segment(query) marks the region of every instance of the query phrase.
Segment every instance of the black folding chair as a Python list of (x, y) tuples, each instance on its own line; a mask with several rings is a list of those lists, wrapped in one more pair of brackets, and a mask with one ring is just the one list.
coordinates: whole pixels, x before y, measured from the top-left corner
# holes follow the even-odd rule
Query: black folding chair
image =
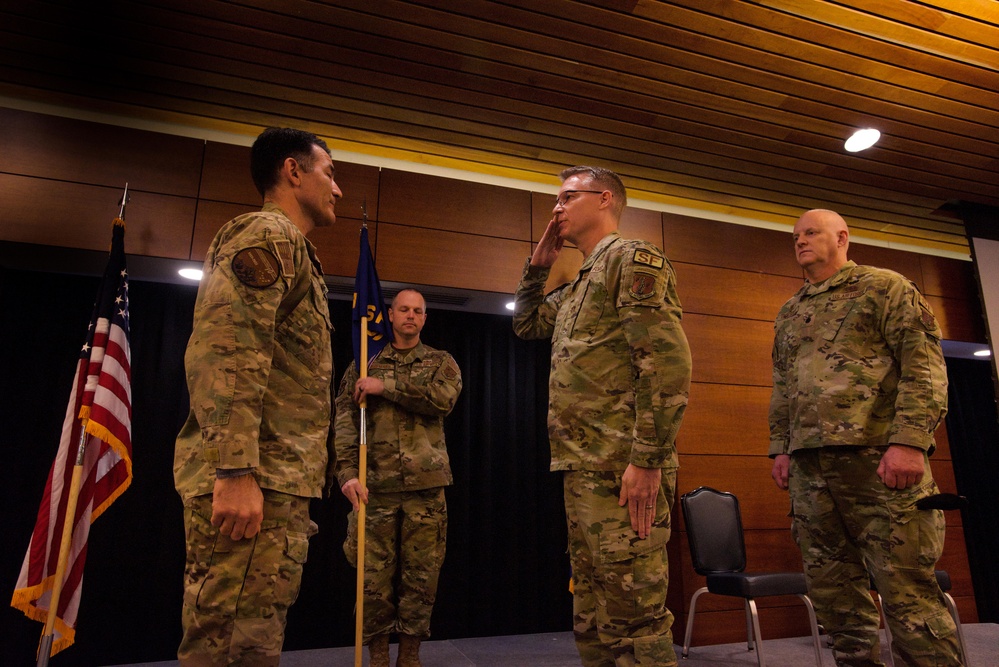
[(818, 625), (813, 605), (807, 595), (807, 586), (803, 572), (783, 572), (745, 573), (746, 554), (741, 516), (737, 499), (733, 494), (706, 487), (701, 487), (681, 497), (681, 505), (686, 524), (691, 555), (695, 571), (706, 578), (706, 586), (699, 589), (692, 595), (681, 657), (688, 658), (697, 600), (704, 592), (743, 598), (745, 602), (748, 644), (748, 651), (755, 648), (759, 667), (765, 667), (756, 598), (781, 595), (795, 595), (802, 599), (808, 611), (817, 665), (822, 665)]

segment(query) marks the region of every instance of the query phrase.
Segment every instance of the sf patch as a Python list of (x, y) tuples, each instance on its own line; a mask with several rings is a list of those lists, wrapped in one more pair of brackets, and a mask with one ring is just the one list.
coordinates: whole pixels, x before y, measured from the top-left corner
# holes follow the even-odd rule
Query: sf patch
[(664, 258), (645, 250), (636, 250), (633, 257), (633, 263), (649, 266), (656, 269), (662, 269), (664, 266)]
[(233, 258), (231, 264), (233, 272), (239, 281), (245, 285), (255, 288), (267, 288), (276, 282), (279, 276), (279, 263), (277, 258), (268, 248), (258, 247), (251, 247), (239, 251)]
[(633, 276), (632, 284), (629, 291), (630, 295), (634, 298), (639, 299), (645, 299), (655, 294), (655, 289), (658, 276), (654, 274), (636, 271)]

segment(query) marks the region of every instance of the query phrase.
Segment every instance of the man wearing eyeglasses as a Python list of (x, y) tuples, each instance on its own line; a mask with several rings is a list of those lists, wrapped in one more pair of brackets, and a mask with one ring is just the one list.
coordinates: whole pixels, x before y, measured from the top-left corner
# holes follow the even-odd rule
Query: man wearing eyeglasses
[[(666, 606), (668, 575), (666, 544), (670, 535), (670, 513), (674, 498), (677, 461), (675, 440), (687, 401), (691, 368), (690, 350), (680, 323), (682, 313), (673, 268), (660, 250), (649, 242), (623, 239), (617, 231), (627, 196), (619, 176), (603, 168), (579, 166), (564, 170), (552, 218), (527, 265), (517, 290), (513, 328), (522, 339), (552, 339), (549, 428), (553, 471), (562, 471), (574, 589), (574, 633), (583, 666), (676, 666), (671, 629), (673, 616)], [(567, 241), (583, 252), (583, 265), (573, 281), (545, 296), (544, 289), (551, 268)]]

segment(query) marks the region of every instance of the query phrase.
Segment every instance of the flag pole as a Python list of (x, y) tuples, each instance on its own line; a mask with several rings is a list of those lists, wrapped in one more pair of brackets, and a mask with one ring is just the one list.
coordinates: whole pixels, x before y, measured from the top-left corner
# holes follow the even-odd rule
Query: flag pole
[[(362, 667), (363, 639), (363, 621), (365, 545), (366, 504), (361, 500), (359, 504), (357, 523), (357, 557), (356, 608), (355, 633), (355, 667)], [(362, 399), (360, 406), (359, 445), (359, 470), (358, 477), (361, 490), (366, 487), (367, 450), (366, 421), (366, 399)], [(359, 377), (363, 379), (367, 376), (368, 356), (367, 347), (367, 322), (368, 318), (364, 315), (361, 319), (361, 337), (360, 341), (361, 353)]]
[(59, 553), (58, 563), (54, 579), (47, 618), (43, 631), (36, 663), (38, 667), (47, 667), (54, 638), (54, 629), (65, 573), (67, 567), (82, 475), (87, 438), (86, 419), (80, 423), (81, 432), (67, 502)]
[[(354, 667), (362, 667), (363, 641), (364, 577), (366, 541), (366, 503), (360, 499), (357, 521), (357, 551), (355, 621), (355, 644)], [(367, 452), (366, 415), (366, 397), (360, 401), (359, 434), (359, 461), (358, 478), (361, 491), (366, 487)], [(359, 368), (359, 378), (366, 378), (368, 367), (368, 318), (366, 314), (361, 317), (360, 348), (360, 357), (357, 361)], [(362, 205), (363, 219), (362, 226), (367, 227), (366, 201)]]
[[(86, 450), (88, 418), (83, 418), (80, 423), (80, 435), (63, 524), (57, 567), (54, 577), (53, 585), (46, 622), (41, 636), (37, 659), (36, 667), (47, 667), (51, 654), (51, 650), (54, 639), (54, 628), (58, 612), (58, 608), (69, 558), (84, 463)], [(123, 223), (128, 197), (126, 183), (120, 206), (118, 217), (114, 224)]]

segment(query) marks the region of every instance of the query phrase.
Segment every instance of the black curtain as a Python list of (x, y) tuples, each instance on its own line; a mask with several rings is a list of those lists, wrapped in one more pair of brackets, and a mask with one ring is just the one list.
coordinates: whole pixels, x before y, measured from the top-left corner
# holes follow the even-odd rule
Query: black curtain
[(980, 622), (999, 622), (999, 533), (996, 529), (994, 513), (999, 506), (999, 428), (991, 366), (990, 362), (956, 358), (947, 358), (949, 407), (946, 423), (958, 493), (968, 498), (969, 504), (962, 517), (966, 544)]
[[(461, 367), (465, 388), (445, 428), (456, 483), (448, 489), (449, 523), (448, 544), (432, 626), (433, 639), (559, 631), (571, 628), (571, 598), (567, 591), (569, 572), (560, 479), (548, 470), (549, 456), (545, 424), (550, 346), (545, 343), (519, 341), (511, 332), (510, 317), (437, 310), (431, 306), (423, 341), (451, 352)], [(133, 423), (133, 484), (92, 527), (75, 645), (53, 659), (55, 665), (102, 665), (173, 659), (179, 638), (184, 545), (181, 503), (172, 486), (173, 441), (189, 409), (182, 359), (191, 328), (196, 287), (132, 281), (130, 287)], [(10, 599), (32, 531), (46, 478), (56, 451), (78, 353), (97, 290), (98, 278), (0, 269), (0, 301), (6, 314), (0, 333), (0, 450), (9, 472), (0, 491), (5, 546), (0, 561), (0, 587), (5, 603)], [(331, 500), (314, 501), (311, 512), (321, 531), (312, 540), (300, 598), (289, 614), (285, 651), (353, 644), (355, 574), (341, 552), (349, 503), (337, 492)], [(6, 664), (32, 664), (42, 626), (7, 605), (0, 615), (0, 652)], [(350, 310), (346, 301), (333, 301), (334, 355), (339, 377), (350, 361)]]

